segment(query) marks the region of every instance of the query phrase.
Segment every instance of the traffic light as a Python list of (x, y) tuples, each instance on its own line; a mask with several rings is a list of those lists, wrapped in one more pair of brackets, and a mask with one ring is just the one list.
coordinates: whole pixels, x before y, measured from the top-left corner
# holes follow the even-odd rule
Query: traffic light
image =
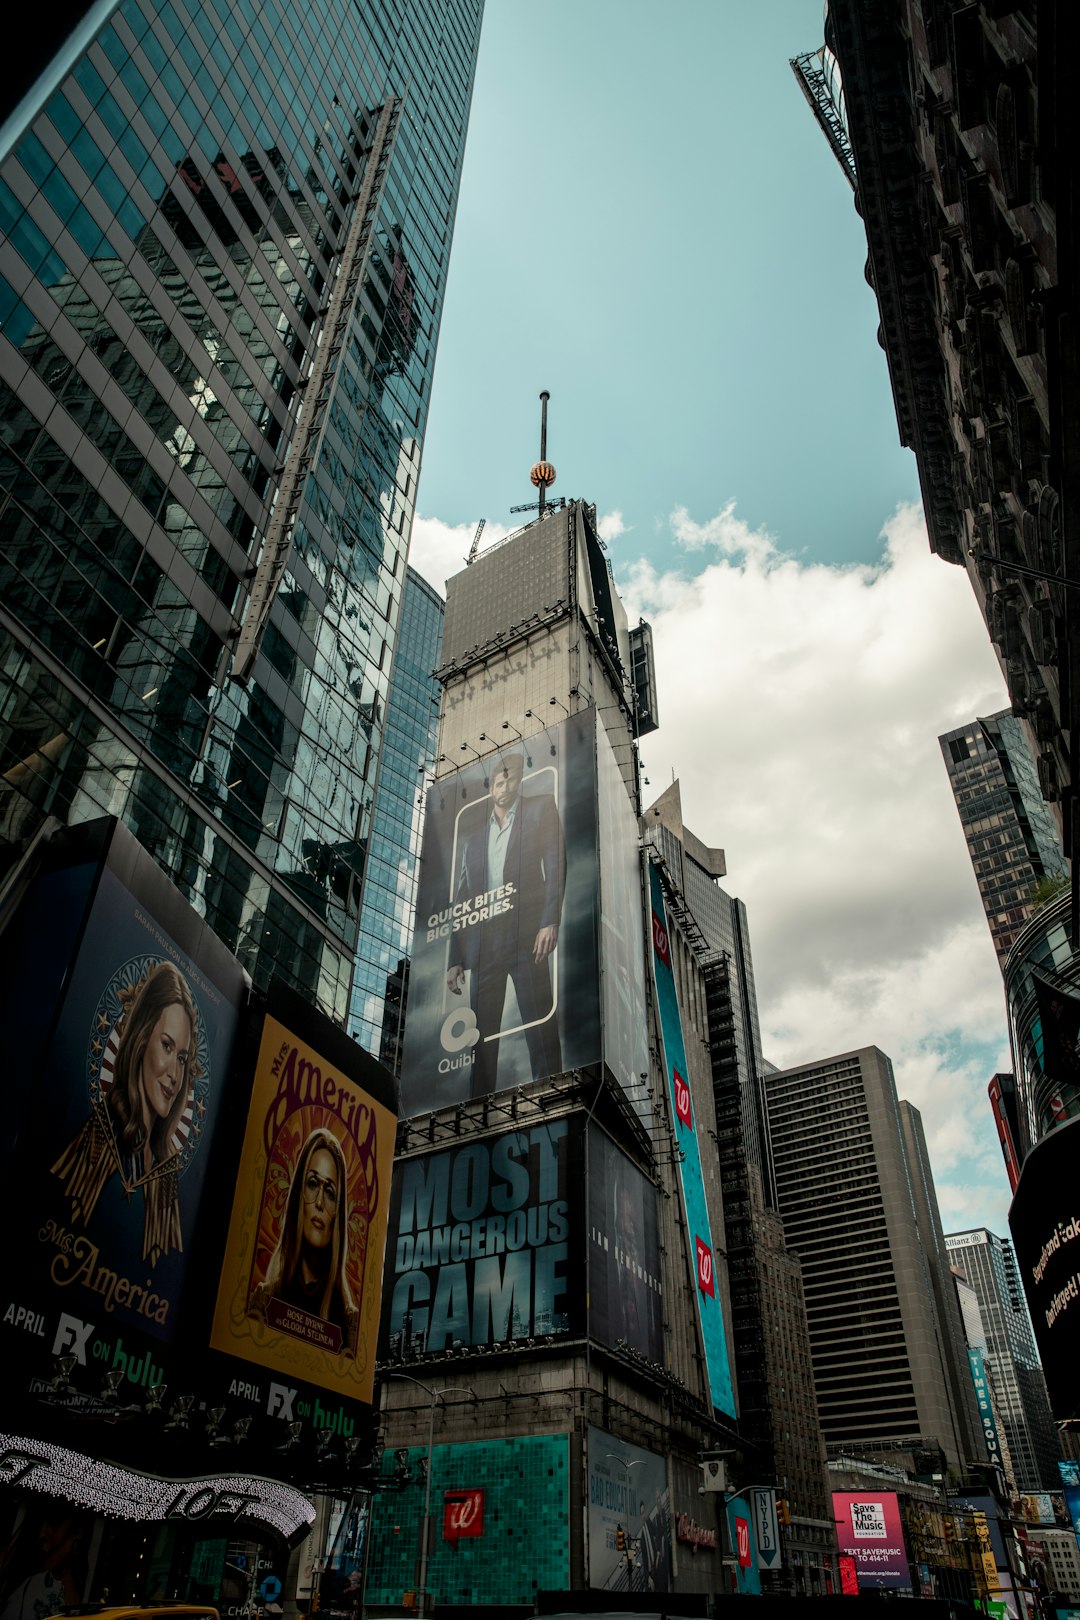
[(312, 1590), (308, 1613), (314, 1615), (318, 1614), (321, 1604), (321, 1589), (317, 1586)]
[(776, 1511), (778, 1524), (784, 1526), (790, 1526), (791, 1518), (788, 1499), (779, 1496), (776, 1500)]
[(619, 1552), (624, 1552), (626, 1549), (626, 1535), (621, 1524), (616, 1529), (616, 1547)]

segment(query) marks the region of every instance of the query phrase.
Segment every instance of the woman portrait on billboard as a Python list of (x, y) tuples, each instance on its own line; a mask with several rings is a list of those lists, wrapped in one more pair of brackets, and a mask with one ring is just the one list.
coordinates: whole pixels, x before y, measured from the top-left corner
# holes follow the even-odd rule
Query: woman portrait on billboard
[[(191, 990), (181, 971), (171, 962), (159, 961), (115, 993), (122, 1010), (107, 1040), (92, 1043), (102, 1054), (91, 1089), (91, 1116), (52, 1168), (72, 1200), (74, 1217), (89, 1222), (111, 1174), (118, 1173), (126, 1193), (142, 1186), (145, 1200), (143, 1256), (154, 1262), (159, 1254), (182, 1249), (178, 1179), (181, 1156), (194, 1127), (188, 1116), (197, 1075), (202, 1072), (198, 1058), (199, 1016)], [(109, 1026), (109, 1013), (99, 1009), (98, 1028)]]
[(346, 1274), (348, 1251), (348, 1205), (347, 1170), (343, 1149), (331, 1130), (321, 1127), (312, 1130), (301, 1148), (291, 1178), (277, 1244), (266, 1269), (265, 1278), (252, 1292), (248, 1314), (261, 1317), (269, 1326), (311, 1340), (303, 1317), (290, 1319), (290, 1307), (337, 1329), (341, 1343), (325, 1347), (340, 1353), (356, 1354), (359, 1315)]

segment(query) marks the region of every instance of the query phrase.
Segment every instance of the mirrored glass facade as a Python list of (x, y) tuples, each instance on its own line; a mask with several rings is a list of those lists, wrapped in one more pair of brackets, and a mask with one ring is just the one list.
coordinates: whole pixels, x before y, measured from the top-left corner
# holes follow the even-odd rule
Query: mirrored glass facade
[(440, 661), (445, 604), (433, 588), (410, 567), (407, 572), (386, 713), (385, 733), (373, 813), (361, 915), (359, 943), (348, 1027), (356, 1039), (396, 1073), (399, 1067), (427, 772), (433, 769), (441, 690), (433, 675)]
[[(310, 0), (124, 0), (97, 8), (0, 133), (0, 839), (9, 852), (51, 815), (67, 823), (108, 812), (122, 817), (260, 984), (275, 970), (343, 1021), (356, 948), (376, 774), (479, 34), (482, 0)], [(236, 679), (235, 653), (282, 478), (304, 432), (312, 450), (296, 500), (284, 575), (274, 591), (249, 678)], [(322, 342), (325, 378), (316, 400), (304, 396)], [(343, 319), (331, 330), (336, 285), (351, 274)]]

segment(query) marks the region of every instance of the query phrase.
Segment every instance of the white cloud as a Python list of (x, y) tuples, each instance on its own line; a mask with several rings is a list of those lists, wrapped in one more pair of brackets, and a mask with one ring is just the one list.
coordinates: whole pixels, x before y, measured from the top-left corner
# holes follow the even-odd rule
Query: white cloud
[(597, 525), (600, 538), (608, 545), (630, 531), (624, 521), (622, 512), (618, 510), (599, 516)]
[[(453, 525), (436, 518), (425, 517), (418, 514), (414, 520), (410, 545), (409, 564), (445, 598), (446, 581), (462, 569), (470, 552), (479, 520)], [(480, 552), (512, 531), (496, 523), (486, 522), (480, 541)]]
[(650, 619), (654, 627), (661, 731), (642, 744), (652, 779), (646, 802), (675, 774), (680, 778), (686, 822), (705, 842), (725, 847), (730, 872), (723, 886), (747, 903), (766, 1056), (784, 1066), (875, 1043), (893, 1059), (899, 1092), (922, 1110), (947, 1227), (978, 1220), (1003, 1231), (1007, 1188), (984, 1089), (991, 1073), (1009, 1065), (1001, 980), (936, 737), (949, 728), (1007, 705), (1004, 686), (966, 575), (931, 555), (919, 510), (902, 507), (886, 526), (881, 564), (840, 568), (801, 562), (736, 517), (733, 503), (704, 523), (678, 508), (670, 522), (695, 571), (662, 573), (644, 559), (619, 572), (629, 612)]

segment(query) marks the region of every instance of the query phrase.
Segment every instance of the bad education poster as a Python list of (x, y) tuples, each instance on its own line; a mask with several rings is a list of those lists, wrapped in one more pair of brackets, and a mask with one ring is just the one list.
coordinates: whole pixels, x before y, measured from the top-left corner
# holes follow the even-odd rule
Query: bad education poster
[(576, 1122), (565, 1118), (399, 1161), (396, 1165), (386, 1266), (381, 1355), (413, 1351), (428, 1353), (581, 1332), (583, 1324), (582, 1183), (580, 1132)]
[(250, 1103), (211, 1336), (212, 1348), (370, 1404), (396, 1120), (391, 1108), (392, 1082), (379, 1065), (318, 1013), (277, 988), (264, 1021), (255, 1064)]
[(598, 1060), (601, 1047), (598, 894), (596, 716), (592, 707), (519, 741), (510, 737), (504, 747), (438, 781), (429, 791), (411, 963), (401, 1084), (403, 1117), (540, 1079)]
[[(177, 1330), (185, 1274), (205, 1185), (209, 1149), (226, 1080), (246, 979), (237, 963), (122, 825), (103, 822), (78, 831), (69, 842), (90, 857), (38, 876), (13, 927), (30, 959), (41, 959), (41, 933), (48, 928), (78, 943), (63, 963), (52, 963), (52, 980), (65, 986), (49, 1017), (30, 1005), (19, 1009), (26, 1027), (48, 1029), (20, 1135), (10, 1208), (9, 1309), (36, 1308), (50, 1346), (61, 1314), (117, 1332), (134, 1330), (168, 1344)], [(75, 906), (79, 919), (75, 927), (55, 909)], [(43, 979), (38, 996), (48, 1000), (48, 982)]]

